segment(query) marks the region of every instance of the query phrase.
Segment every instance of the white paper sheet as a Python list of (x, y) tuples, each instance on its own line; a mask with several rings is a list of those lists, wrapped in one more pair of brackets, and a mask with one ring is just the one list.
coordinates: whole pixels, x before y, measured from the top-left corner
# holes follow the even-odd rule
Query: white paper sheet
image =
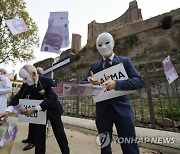
[(19, 19), (13, 19), (4, 21), (6, 22), (6, 23), (13, 35), (19, 34), (28, 30), (28, 28), (23, 19), (21, 18), (17, 18)]
[[(18, 114), (18, 120), (21, 122), (33, 123), (46, 125), (46, 121), (47, 111), (43, 111), (45, 112), (38, 112), (30, 116), (26, 116), (21, 114)], [(26, 108), (29, 108), (34, 107), (40, 104), (43, 100), (38, 100), (24, 99), (20, 99), (19, 102), (19, 104)]]
[[(124, 67), (122, 63), (121, 63), (117, 65), (116, 65), (104, 70), (99, 72), (95, 74), (94, 75), (94, 79), (97, 80), (104, 81), (104, 73), (107, 77), (108, 76), (113, 80), (124, 80), (128, 79), (128, 77)], [(98, 102), (109, 99), (124, 95), (131, 93), (135, 92), (133, 91), (135, 90), (119, 91), (111, 90), (109, 91), (104, 91), (104, 93), (102, 93), (102, 94), (98, 96), (94, 96), (93, 98), (94, 102)]]

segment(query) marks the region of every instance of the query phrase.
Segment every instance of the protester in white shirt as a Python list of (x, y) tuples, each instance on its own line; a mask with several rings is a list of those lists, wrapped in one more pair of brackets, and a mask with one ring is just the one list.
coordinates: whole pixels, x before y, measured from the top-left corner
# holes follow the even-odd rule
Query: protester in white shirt
[(2, 68), (0, 68), (0, 113), (6, 112), (5, 111), (7, 107), (7, 93), (10, 93), (12, 89), (12, 85), (11, 82), (6, 74), (7, 74), (6, 70)]

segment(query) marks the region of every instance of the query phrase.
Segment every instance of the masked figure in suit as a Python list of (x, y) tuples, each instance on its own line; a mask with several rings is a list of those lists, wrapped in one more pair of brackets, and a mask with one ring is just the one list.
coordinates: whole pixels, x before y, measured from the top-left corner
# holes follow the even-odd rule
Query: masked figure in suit
[[(32, 149), (35, 145), (35, 132), (34, 125), (30, 123), (29, 124), (28, 131), (28, 135), (27, 139), (23, 139), (22, 142), (23, 143), (28, 143), (23, 149), (23, 151), (26, 151)], [(43, 68), (39, 67), (36, 68), (37, 70), (38, 75), (43, 75), (44, 71)]]
[[(84, 83), (90, 83), (94, 85), (103, 84), (108, 91), (113, 89), (117, 91), (126, 90), (134, 90), (142, 88), (145, 85), (140, 75), (135, 68), (131, 62), (131, 59), (128, 57), (118, 56), (113, 53), (114, 43), (114, 39), (110, 33), (104, 32), (97, 37), (96, 42), (96, 46), (98, 50), (102, 57), (101, 59), (95, 62), (91, 65), (89, 73), (87, 77), (84, 81)], [(135, 140), (136, 138), (135, 130), (133, 113), (130, 101), (127, 95), (117, 97), (113, 98), (102, 101), (96, 103), (96, 125), (98, 130), (101, 146), (101, 154), (112, 154), (111, 145), (113, 124), (115, 124), (117, 131), (119, 139), (123, 140), (128, 139), (132, 139), (132, 143), (128, 143), (122, 142), (121, 147), (124, 154), (138, 154), (139, 150), (138, 146)], [(128, 76), (128, 80), (113, 80), (104, 75), (104, 84), (99, 81), (94, 79), (93, 74), (97, 73), (109, 67), (116, 65), (122, 63), (125, 69)], [(101, 141), (105, 141), (102, 144)], [(102, 139), (105, 138), (106, 140)]]
[[(62, 112), (63, 114), (63, 109), (59, 101), (57, 96), (54, 92), (51, 87), (53, 87), (54, 85), (53, 79), (38, 75), (37, 71), (35, 67), (31, 65), (26, 65), (21, 68), (19, 72), (19, 76), (23, 79), (23, 84), (19, 91), (12, 99), (5, 113), (0, 114), (0, 118), (4, 117), (6, 119), (10, 114), (14, 108), (14, 106), (18, 105), (19, 103), (19, 99), (25, 99), (28, 97), (29, 99), (40, 100), (44, 100), (40, 104), (34, 107), (26, 109), (22, 114), (29, 116), (35, 113), (47, 110), (47, 119), (49, 119), (52, 125), (53, 131), (55, 135), (58, 144), (61, 150), (62, 154), (68, 154), (70, 153), (68, 143), (66, 136), (61, 118)], [(34, 129), (35, 129), (35, 154), (45, 154), (46, 148), (45, 144), (46, 140), (46, 125), (36, 124), (32, 124)]]

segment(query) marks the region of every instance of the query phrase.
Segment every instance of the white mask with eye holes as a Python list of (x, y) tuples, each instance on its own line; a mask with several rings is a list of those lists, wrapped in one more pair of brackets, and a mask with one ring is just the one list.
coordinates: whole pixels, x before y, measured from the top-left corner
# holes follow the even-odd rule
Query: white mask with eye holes
[(111, 34), (106, 32), (105, 32), (101, 34), (97, 37), (96, 41), (96, 45), (97, 49), (102, 56), (108, 58), (106, 57), (110, 57), (112, 55), (114, 46), (114, 40)]
[(26, 72), (28, 71), (23, 68), (21, 68), (19, 72), (19, 76), (23, 79), (23, 83), (25, 83), (29, 85), (30, 86), (34, 84), (35, 83), (32, 77), (28, 72)]

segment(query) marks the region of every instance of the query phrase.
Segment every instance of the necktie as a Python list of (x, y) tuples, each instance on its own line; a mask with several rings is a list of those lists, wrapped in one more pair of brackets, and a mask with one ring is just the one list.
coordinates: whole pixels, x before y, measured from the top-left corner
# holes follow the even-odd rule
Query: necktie
[(105, 69), (111, 66), (110, 61), (110, 59), (108, 57), (104, 62), (104, 67)]
[(33, 88), (37, 88), (37, 84), (33, 84)]

